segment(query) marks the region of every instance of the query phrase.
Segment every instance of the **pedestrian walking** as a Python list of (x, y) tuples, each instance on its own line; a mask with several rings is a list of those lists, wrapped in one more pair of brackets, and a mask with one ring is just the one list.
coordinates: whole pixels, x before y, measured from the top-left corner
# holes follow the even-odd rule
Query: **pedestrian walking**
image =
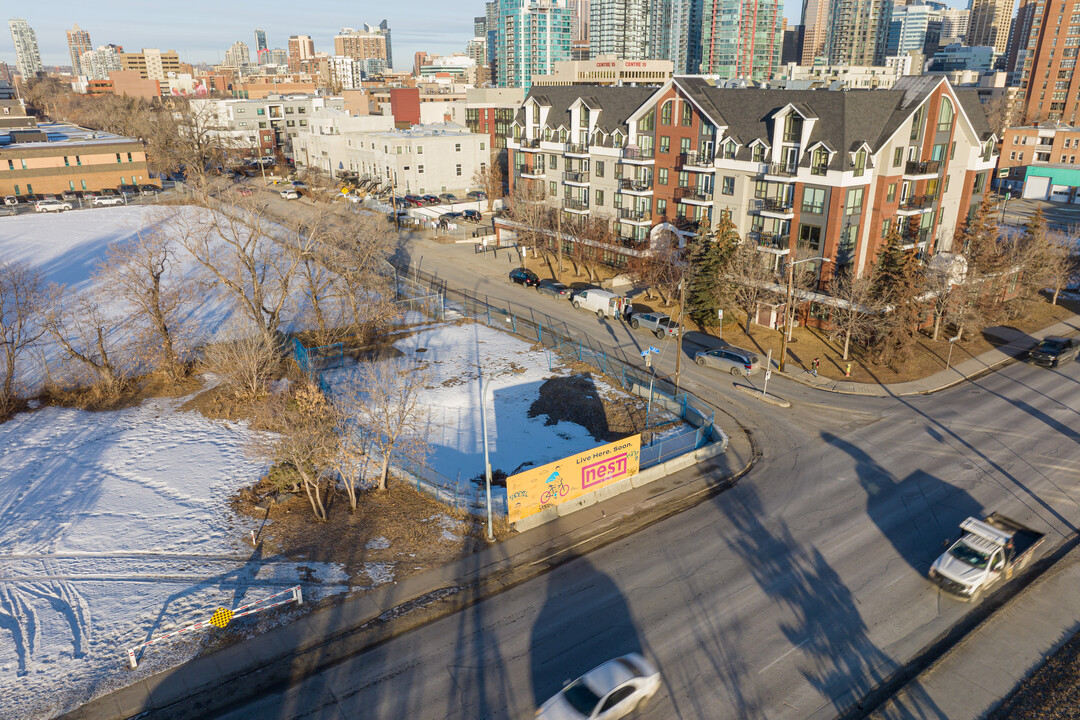
[(818, 372), (820, 361), (819, 357), (815, 357), (812, 362), (812, 374), (814, 377), (818, 377)]
[(852, 367), (852, 363), (848, 362), (846, 365), (845, 370), (845, 377), (850, 379)]

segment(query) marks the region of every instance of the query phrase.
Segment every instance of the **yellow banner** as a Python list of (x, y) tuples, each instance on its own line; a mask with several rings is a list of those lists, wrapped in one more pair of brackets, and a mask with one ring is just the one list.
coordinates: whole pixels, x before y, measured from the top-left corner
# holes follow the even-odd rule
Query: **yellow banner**
[(507, 477), (508, 507), (509, 521), (513, 523), (547, 508), (576, 498), (617, 481), (635, 476), (639, 472), (640, 450), (639, 434)]

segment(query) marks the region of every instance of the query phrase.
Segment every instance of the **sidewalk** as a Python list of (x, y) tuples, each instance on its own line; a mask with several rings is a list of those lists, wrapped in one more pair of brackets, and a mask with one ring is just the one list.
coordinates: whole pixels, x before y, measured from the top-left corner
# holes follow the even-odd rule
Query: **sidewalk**
[(957, 720), (983, 718), (1077, 632), (1080, 615), (1075, 599), (1080, 591), (1080, 546), (1063, 556), (1043, 575), (992, 614), (947, 653), (902, 688), (871, 715), (871, 720), (888, 720), (911, 717), (946, 718)]
[(210, 716), (233, 704), (265, 695), (415, 627), (461, 609), (507, 587), (530, 579), (576, 556), (626, 536), (696, 504), (727, 488), (750, 468), (754, 453), (748, 437), (740, 432), (732, 435), (727, 453), (665, 477), (664, 481), (635, 489), (517, 535), (448, 564), (359, 595), (334, 606), (306, 614), (296, 620), (155, 675), (121, 669), (128, 676), (115, 681), (132, 683), (61, 716), (70, 720), (118, 720), (149, 712), (155, 718)]

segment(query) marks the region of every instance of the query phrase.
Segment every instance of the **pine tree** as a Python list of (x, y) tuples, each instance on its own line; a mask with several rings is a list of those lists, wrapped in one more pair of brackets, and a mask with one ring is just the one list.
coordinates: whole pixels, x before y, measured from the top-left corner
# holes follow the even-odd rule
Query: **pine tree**
[(1005, 266), (1008, 260), (1003, 244), (995, 210), (991, 203), (989, 194), (985, 194), (975, 213), (956, 234), (957, 242), (953, 244), (959, 247), (969, 262), (969, 268), (981, 275), (998, 270)]
[(698, 235), (691, 246), (689, 255), (690, 271), (686, 288), (686, 312), (694, 322), (703, 327), (716, 324), (718, 320), (717, 310), (723, 305), (723, 289), (726, 285), (719, 280), (727, 268), (740, 239), (732, 222), (726, 218), (721, 221), (715, 236)]
[(922, 288), (922, 277), (918, 261), (912, 252), (903, 249), (903, 240), (898, 230), (894, 229), (887, 236), (878, 256), (874, 282), (874, 297), (888, 307), (880, 329), (879, 342), (879, 360), (895, 367), (905, 362), (911, 357), (915, 336), (922, 313), (917, 301)]

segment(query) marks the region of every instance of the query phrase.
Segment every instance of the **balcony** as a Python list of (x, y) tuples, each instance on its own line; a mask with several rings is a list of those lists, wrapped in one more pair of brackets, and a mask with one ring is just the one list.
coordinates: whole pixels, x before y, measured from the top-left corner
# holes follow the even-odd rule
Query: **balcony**
[(587, 185), (590, 181), (589, 172), (563, 172), (563, 183), (570, 185)]
[(563, 208), (568, 211), (579, 213), (588, 213), (589, 209), (588, 203), (586, 200), (567, 198), (563, 200)]
[(762, 251), (777, 255), (786, 255), (790, 253), (790, 236), (767, 232), (757, 232), (751, 231), (748, 235), (748, 239), (753, 240), (756, 244), (758, 249)]
[(542, 164), (534, 166), (530, 166), (525, 164), (517, 166), (519, 176), (526, 178), (544, 178), (546, 170)]
[(789, 181), (797, 175), (797, 166), (792, 163), (768, 163), (763, 166), (762, 174), (767, 177), (779, 178), (783, 181)]
[(618, 218), (623, 222), (636, 225), (642, 224), (647, 225), (651, 224), (651, 214), (647, 211), (630, 208), (620, 208)]
[(897, 214), (907, 216), (916, 215), (934, 211), (934, 203), (937, 199), (936, 195), (919, 195), (909, 197), (905, 199), (901, 199)]
[(534, 152), (539, 151), (540, 145), (540, 139), (535, 139), (531, 140), (526, 138), (519, 138), (519, 149), (528, 152)]
[(758, 209), (759, 214), (766, 217), (781, 219), (792, 219), (794, 216), (793, 201), (776, 198), (763, 198)]
[(707, 205), (711, 204), (713, 200), (713, 196), (711, 192), (707, 192), (702, 189), (686, 188), (676, 188), (675, 195), (676, 202), (701, 205)]
[(628, 178), (624, 178), (619, 181), (620, 192), (627, 194), (642, 196), (651, 195), (653, 191), (651, 183), (645, 181)]
[(681, 153), (679, 157), (679, 165), (686, 170), (704, 172), (714, 172), (716, 169), (714, 165), (715, 153), (711, 151), (700, 151), (692, 153)]
[(676, 228), (683, 231), (696, 232), (701, 228), (701, 220), (690, 218), (682, 214), (676, 215), (673, 222)]
[(925, 162), (909, 161), (905, 164), (904, 177), (937, 176), (941, 166), (941, 161), (929, 161)]
[(909, 232), (903, 234), (902, 238), (904, 250), (912, 250), (914, 249), (925, 250), (930, 238), (931, 228), (925, 228), (913, 233)]
[(627, 147), (622, 150), (621, 162), (635, 164), (651, 164), (654, 162), (655, 152), (653, 148), (647, 148)]
[(584, 143), (566, 143), (565, 149), (564, 153), (568, 156), (577, 156), (588, 157), (590, 153), (589, 145)]

